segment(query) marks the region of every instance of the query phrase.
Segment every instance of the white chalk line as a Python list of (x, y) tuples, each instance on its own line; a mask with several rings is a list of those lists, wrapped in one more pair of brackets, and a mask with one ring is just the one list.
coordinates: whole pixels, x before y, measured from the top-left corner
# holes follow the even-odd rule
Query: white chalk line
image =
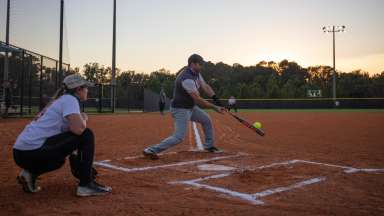
[(347, 166), (336, 165), (332, 164), (317, 162), (304, 160), (294, 159), (295, 160), (291, 160), (280, 162), (274, 163), (267, 165), (262, 166), (254, 168), (247, 169), (247, 170), (254, 171), (259, 169), (263, 169), (270, 168), (275, 166), (288, 165), (300, 163), (316, 165), (323, 166), (338, 168), (343, 169), (345, 173), (367, 172), (384, 172), (384, 169), (377, 168), (371, 169), (373, 168), (358, 168)]
[(331, 164), (325, 163), (317, 162), (302, 160), (295, 160), (298, 162), (310, 164), (320, 165), (325, 166), (339, 168), (344, 169), (344, 172), (350, 174), (348, 173), (365, 172), (384, 172), (384, 169), (377, 168), (379, 169), (371, 168), (356, 168), (348, 166), (343, 166)]
[(169, 183), (172, 184), (176, 184), (188, 182), (195, 183), (211, 179), (214, 179), (226, 177), (232, 174), (229, 172), (227, 173), (220, 174), (209, 176), (203, 177), (191, 180), (181, 181), (174, 181)]
[(298, 160), (291, 160), (287, 161), (274, 163), (267, 165), (260, 166), (253, 169), (247, 169), (251, 171), (252, 171), (260, 169), (264, 169), (269, 168), (276, 166), (287, 165), (294, 164), (298, 162)]
[(223, 193), (229, 195), (233, 197), (239, 198), (243, 200), (249, 201), (251, 203), (256, 205), (260, 205), (264, 204), (264, 202), (255, 198), (250, 194), (243, 193), (235, 191), (230, 190), (222, 187), (210, 186), (211, 185), (197, 183), (193, 181), (183, 181), (181, 182), (172, 182), (172, 184), (184, 184), (192, 186), (199, 188), (202, 188), (218, 192)]
[(273, 194), (278, 193), (284, 192), (299, 188), (324, 181), (327, 178), (323, 177), (313, 178), (308, 180), (302, 181), (292, 185), (285, 187), (280, 187), (272, 189), (268, 189), (264, 191), (253, 194), (243, 193), (236, 191), (230, 190), (226, 188), (222, 187), (213, 186), (205, 184), (197, 183), (203, 181), (210, 179), (214, 179), (226, 177), (231, 175), (231, 173), (225, 173), (223, 174), (216, 175), (185, 181), (174, 181), (169, 184), (183, 184), (193, 186), (198, 188), (202, 188), (222, 193), (229, 195), (233, 197), (236, 197), (249, 202), (256, 205), (261, 205), (265, 204), (263, 200), (259, 200), (259, 198), (268, 196)]
[(99, 166), (116, 170), (119, 170), (125, 172), (137, 172), (150, 170), (164, 168), (189, 165), (203, 163), (220, 160), (234, 158), (242, 156), (245, 154), (239, 153), (235, 155), (224, 156), (214, 157), (213, 158), (197, 160), (180, 162), (176, 163), (159, 165), (155, 166), (142, 167), (128, 168), (115, 165), (109, 163), (104, 161), (98, 162), (94, 162), (95, 165)]
[[(312, 184), (319, 183), (326, 180), (326, 177), (318, 177), (302, 181), (289, 186), (284, 187), (280, 187), (269, 189), (259, 192), (253, 194), (243, 193), (227, 189), (228, 188), (213, 186), (210, 185), (199, 183), (210, 179), (215, 179), (227, 177), (231, 175), (236, 172), (228, 172), (224, 173), (190, 180), (180, 181), (174, 181), (169, 184), (183, 184), (206, 189), (217, 192), (226, 194), (249, 202), (256, 205), (261, 205), (266, 204), (258, 198), (269, 196), (273, 194), (278, 193), (289, 191), (295, 189), (304, 187)], [(298, 160), (293, 160), (278, 162), (267, 165), (260, 166), (252, 169), (247, 169), (252, 171), (269, 168), (277, 166), (285, 166), (293, 164), (300, 163), (313, 164), (323, 166), (334, 167), (344, 169), (344, 173), (367, 172), (384, 172), (384, 169), (361, 169), (347, 166), (343, 166), (324, 163), (302, 160)]]
[(192, 122), (194, 133), (195, 140), (197, 147), (198, 150), (204, 150), (204, 149), (201, 139), (200, 135), (198, 131), (197, 124), (194, 122)]
[(260, 192), (258, 192), (252, 195), (255, 199), (262, 197), (268, 196), (277, 193), (279, 193), (291, 190), (298, 188), (304, 187), (304, 186), (313, 184), (318, 183), (327, 179), (324, 177), (316, 177), (318, 178), (313, 178), (308, 180), (302, 181), (286, 187), (280, 187), (272, 189), (268, 189), (264, 191)]

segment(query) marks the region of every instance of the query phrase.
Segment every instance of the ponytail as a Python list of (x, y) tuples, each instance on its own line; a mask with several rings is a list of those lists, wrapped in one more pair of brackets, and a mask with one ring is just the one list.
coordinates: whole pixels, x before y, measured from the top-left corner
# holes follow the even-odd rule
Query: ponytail
[(51, 99), (40, 112), (36, 115), (34, 120), (36, 120), (42, 116), (50, 105), (57, 99), (63, 95), (67, 90), (67, 88), (64, 83), (54, 94), (51, 98)]
[(64, 83), (54, 94), (52, 97), (52, 101), (51, 99), (50, 103), (57, 99), (65, 93), (66, 89), (66, 87)]

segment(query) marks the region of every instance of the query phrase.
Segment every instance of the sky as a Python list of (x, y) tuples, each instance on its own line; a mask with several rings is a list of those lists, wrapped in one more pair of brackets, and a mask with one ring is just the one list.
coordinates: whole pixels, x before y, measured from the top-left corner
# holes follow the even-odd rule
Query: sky
[[(346, 25), (346, 32), (336, 34), (336, 69), (345, 72), (361, 69), (373, 74), (384, 71), (384, 0), (208, 0), (117, 0), (117, 19), (116, 66), (122, 70), (132, 70), (148, 73), (164, 67), (173, 73), (185, 65), (189, 54), (198, 53), (211, 62), (223, 62), (231, 65), (237, 63), (245, 66), (254, 65), (263, 60), (279, 62), (284, 59), (297, 62), (304, 67), (319, 65), (332, 65), (332, 34), (323, 34), (322, 27), (333, 25)], [(111, 66), (112, 44), (112, 0), (65, 0), (65, 25), (64, 60), (74, 66), (81, 67), (88, 62), (97, 62), (106, 66)], [(58, 57), (59, 21), (59, 0), (11, 0), (10, 43), (56, 58)], [(0, 40), (5, 41), (6, 0), (0, 0)]]

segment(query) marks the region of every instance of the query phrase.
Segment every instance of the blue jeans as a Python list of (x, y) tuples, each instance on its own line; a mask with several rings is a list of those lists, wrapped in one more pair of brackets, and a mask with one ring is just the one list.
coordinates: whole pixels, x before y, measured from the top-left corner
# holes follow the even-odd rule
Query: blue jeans
[(171, 107), (170, 110), (174, 119), (175, 129), (174, 134), (164, 140), (158, 144), (148, 148), (150, 150), (155, 153), (161, 152), (173, 146), (182, 142), (183, 141), (187, 131), (189, 120), (197, 122), (201, 124), (203, 128), (205, 136), (204, 148), (209, 148), (214, 146), (213, 128), (212, 123), (207, 113), (195, 105), (192, 109), (176, 108)]

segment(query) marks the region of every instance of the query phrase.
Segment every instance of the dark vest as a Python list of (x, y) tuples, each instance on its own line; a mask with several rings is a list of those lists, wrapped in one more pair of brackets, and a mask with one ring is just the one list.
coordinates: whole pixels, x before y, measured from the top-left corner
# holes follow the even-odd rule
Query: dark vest
[(191, 69), (188, 67), (180, 73), (176, 78), (175, 85), (173, 93), (173, 98), (171, 106), (174, 108), (179, 108), (192, 109), (195, 105), (195, 103), (193, 99), (189, 94), (182, 86), (182, 82), (187, 79), (191, 79), (195, 81), (196, 82), (198, 82), (199, 78), (199, 74), (194, 74)]

